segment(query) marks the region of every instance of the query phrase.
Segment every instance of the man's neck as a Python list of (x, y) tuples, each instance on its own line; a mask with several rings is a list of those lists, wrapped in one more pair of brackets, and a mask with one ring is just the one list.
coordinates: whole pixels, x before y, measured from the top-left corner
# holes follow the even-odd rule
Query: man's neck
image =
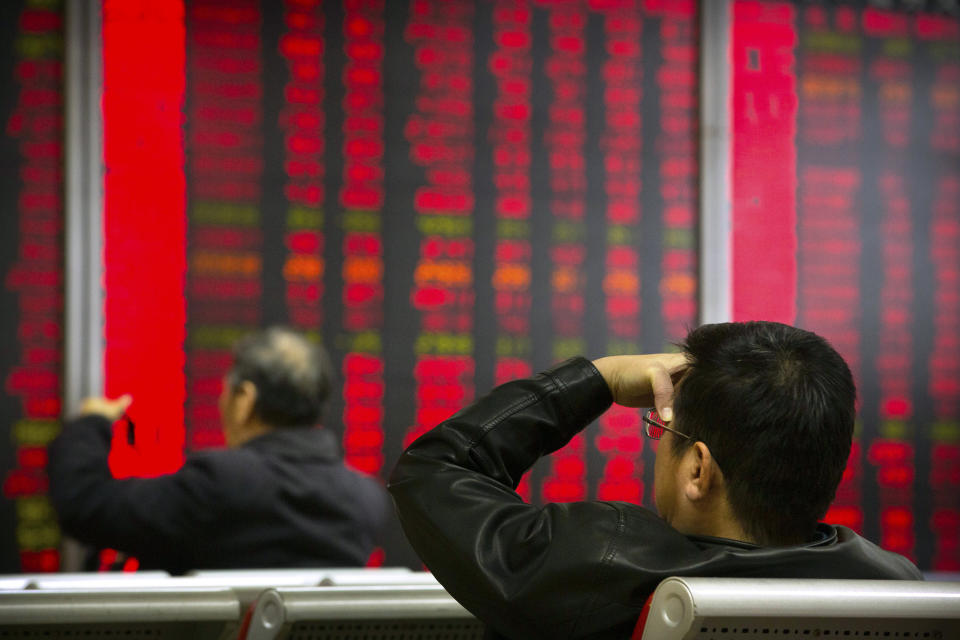
[(254, 439), (274, 430), (274, 427), (259, 420), (251, 420), (244, 425), (242, 429), (235, 433), (233, 438), (229, 445), (231, 447), (238, 447)]
[(710, 533), (702, 533), (699, 535), (707, 535), (712, 537), (721, 538), (743, 542), (751, 544), (758, 544), (756, 540), (746, 532), (740, 524), (736, 521), (728, 521), (710, 529)]
[(746, 530), (734, 515), (727, 500), (714, 500), (708, 505), (702, 505), (696, 509), (684, 510), (681, 516), (673, 526), (686, 535), (695, 535), (729, 539), (754, 544), (759, 544)]

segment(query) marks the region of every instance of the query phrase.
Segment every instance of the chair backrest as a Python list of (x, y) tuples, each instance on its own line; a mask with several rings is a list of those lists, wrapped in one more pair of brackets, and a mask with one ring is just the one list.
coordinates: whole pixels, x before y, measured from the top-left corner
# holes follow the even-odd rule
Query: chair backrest
[(272, 577), (265, 575), (226, 575), (203, 577), (191, 576), (130, 580), (122, 574), (115, 574), (113, 579), (93, 579), (81, 578), (53, 580), (37, 579), (31, 581), (26, 588), (43, 590), (58, 589), (69, 589), (95, 591), (114, 590), (124, 590), (129, 588), (178, 590), (202, 588), (229, 588), (237, 597), (242, 608), (249, 606), (265, 589), (273, 587), (317, 586), (316, 576), (283, 574)]
[(149, 571), (114, 572), (91, 572), (87, 571), (75, 572), (45, 572), (37, 573), (3, 574), (0, 579), (16, 577), (32, 580), (42, 579), (51, 581), (60, 580), (68, 581), (77, 579), (104, 580), (113, 580), (121, 577), (132, 581), (141, 580), (153, 580), (171, 577), (167, 571), (151, 570)]
[[(338, 568), (227, 570), (200, 570), (189, 572), (188, 577), (212, 581), (219, 580), (227, 580), (226, 584), (232, 584), (239, 580), (264, 581), (273, 581), (276, 587), (297, 586), (328, 585), (338, 586), (361, 585), (419, 585), (434, 586), (438, 583), (431, 573), (423, 571), (413, 571), (405, 567), (383, 567), (379, 568)], [(295, 584), (292, 580), (307, 580)]]
[(438, 586), (438, 582), (432, 573), (424, 571), (397, 573), (390, 572), (384, 573), (377, 573), (382, 570), (367, 570), (360, 572), (329, 572), (319, 583), (323, 586), (375, 586), (379, 585)]
[[(326, 580), (335, 582), (355, 580), (365, 584), (367, 580), (372, 584), (395, 581), (400, 582), (406, 577), (423, 572), (414, 572), (405, 567), (355, 568), (332, 568), (319, 567), (313, 568), (279, 569), (237, 569), (215, 570), (192, 570), (186, 576), (208, 579), (248, 579), (255, 580), (264, 578), (285, 580), (298, 578), (310, 580), (312, 584), (318, 584)], [(277, 586), (287, 586), (287, 582)]]
[(164, 571), (138, 571), (136, 572), (109, 572), (101, 573), (91, 572), (33, 573), (11, 574), (0, 574), (0, 590), (15, 590), (29, 588), (31, 584), (41, 580), (48, 584), (60, 581), (66, 583), (78, 580), (84, 580), (91, 583), (96, 581), (113, 582), (119, 579), (123, 579), (127, 581), (124, 585), (131, 585), (135, 582), (143, 581), (152, 583), (170, 577), (170, 574)]
[(236, 595), (228, 589), (151, 589), (134, 587), (123, 590), (94, 590), (66, 589), (9, 591), (0, 595), (0, 624), (3, 639), (81, 637), (87, 640), (97, 640), (103, 638), (131, 640), (180, 640), (223, 639), (236, 637), (242, 609)]
[(375, 637), (379, 640), (414, 638), (425, 640), (481, 640), (484, 626), (438, 585), (395, 585), (391, 586), (332, 586), (312, 588), (282, 588), (266, 590), (256, 601), (242, 640), (268, 640), (324, 637), (333, 640), (346, 640)]
[(15, 590), (21, 590), (26, 588), (30, 583), (30, 579), (22, 576), (8, 575), (0, 575), (0, 591)]
[(960, 582), (779, 579), (707, 578), (671, 578), (662, 581), (652, 596), (644, 628), (635, 630), (634, 640), (675, 640), (743, 638), (877, 637), (920, 638), (960, 638)]
[(126, 573), (48, 574), (12, 581), (6, 587), (0, 581), (0, 589), (25, 589), (118, 590), (137, 588), (191, 589), (196, 588), (230, 588), (237, 596), (244, 610), (266, 589), (276, 587), (344, 586), (355, 585), (407, 585), (438, 586), (436, 579), (428, 572), (414, 572), (407, 569), (372, 569), (249, 570), (233, 570), (196, 572), (191, 575), (172, 577), (165, 573), (158, 572), (150, 574)]

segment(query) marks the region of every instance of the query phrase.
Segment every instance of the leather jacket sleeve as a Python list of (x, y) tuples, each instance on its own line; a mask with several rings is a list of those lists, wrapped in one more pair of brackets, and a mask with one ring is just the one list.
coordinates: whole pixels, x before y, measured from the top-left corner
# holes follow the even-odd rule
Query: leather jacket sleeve
[(531, 379), (508, 382), (424, 435), (408, 448), (397, 464), (389, 484), (406, 535), (427, 565), (453, 596), (480, 619), (495, 627), (498, 632), (514, 638), (562, 638), (582, 635), (577, 622), (592, 606), (589, 586), (602, 583), (608, 555), (616, 552), (613, 542), (624, 526), (619, 510), (609, 503), (585, 502), (537, 506), (525, 503), (514, 491), (521, 478), (537, 459), (558, 449), (609, 407), (613, 400), (605, 382), (590, 361), (578, 357)]

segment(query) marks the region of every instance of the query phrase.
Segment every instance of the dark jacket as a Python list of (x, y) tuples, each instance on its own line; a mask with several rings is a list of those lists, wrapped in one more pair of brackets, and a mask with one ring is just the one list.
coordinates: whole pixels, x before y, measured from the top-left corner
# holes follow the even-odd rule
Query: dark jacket
[(645, 601), (661, 580), (669, 576), (792, 577), (863, 579), (923, 579), (907, 558), (882, 550), (843, 526), (820, 525), (816, 539), (804, 545), (766, 549), (731, 540), (684, 536), (648, 509), (632, 504), (616, 502), (578, 502), (540, 506), (526, 504), (514, 491), (524, 472), (540, 457), (559, 449), (612, 404), (607, 384), (590, 362), (579, 357), (532, 379), (507, 383), (423, 436), (408, 448), (397, 465), (389, 484), (406, 535), (427, 566), (456, 599), (498, 633), (510, 638), (628, 638)]
[(175, 473), (154, 478), (113, 479), (107, 464), (112, 427), (104, 417), (88, 416), (70, 422), (49, 448), (50, 496), (65, 533), (96, 547), (117, 549), (139, 558), (141, 568), (163, 569), (177, 574), (195, 568), (242, 568), (363, 566), (374, 546), (374, 536), (384, 520), (388, 506), (386, 493), (377, 481), (344, 467), (334, 435), (325, 430), (312, 428), (280, 428), (256, 438), (237, 448), (203, 451), (188, 456), (182, 468)]

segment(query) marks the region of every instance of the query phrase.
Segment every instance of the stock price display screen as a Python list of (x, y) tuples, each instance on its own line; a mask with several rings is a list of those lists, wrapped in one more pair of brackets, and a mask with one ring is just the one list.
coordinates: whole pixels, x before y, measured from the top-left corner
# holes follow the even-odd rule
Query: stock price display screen
[[(200, 0), (186, 3), (182, 16), (182, 91), (184, 118), (181, 170), (185, 186), (185, 324), (183, 429), (158, 424), (157, 438), (193, 449), (222, 445), (216, 399), (234, 340), (262, 324), (283, 323), (306, 330), (330, 348), (340, 385), (324, 422), (341, 433), (346, 462), (358, 469), (384, 478), (405, 445), (497, 383), (533, 373), (569, 356), (661, 350), (697, 321), (697, 14), (693, 2), (342, 2), (227, 3)], [(519, 490), (529, 500), (650, 499), (653, 472), (636, 411), (615, 411), (531, 473)], [(105, 15), (105, 59), (119, 58), (126, 34), (150, 27), (146, 18), (108, 5)], [(395, 527), (383, 561), (414, 563)], [(115, 472), (135, 474), (145, 461), (115, 458)], [(105, 110), (124, 87), (105, 80)], [(172, 453), (149, 469), (175, 468), (179, 458)], [(126, 159), (120, 148), (106, 165), (121, 166)], [(169, 16), (156, 17), (162, 28), (177, 29)], [(111, 20), (125, 24), (110, 39)]]
[[(737, 161), (751, 170), (734, 175), (734, 188), (759, 203), (745, 233), (767, 233), (772, 220), (790, 217), (788, 234), (796, 252), (784, 255), (785, 268), (793, 271), (794, 296), (784, 296), (796, 323), (830, 339), (850, 365), (858, 386), (859, 414), (853, 449), (837, 498), (826, 519), (854, 528), (887, 548), (908, 556), (924, 569), (960, 571), (960, 32), (960, 20), (947, 15), (882, 9), (856, 2), (825, 3), (737, 2), (734, 7), (734, 135)], [(770, 152), (779, 153), (777, 163), (769, 163)]]
[(797, 87), (799, 97), (797, 149), (799, 265), (798, 320), (831, 336), (852, 365), (860, 393), (860, 436), (835, 508), (886, 548), (905, 554), (923, 567), (960, 571), (960, 290), (960, 19), (868, 10), (857, 13), (851, 7), (812, 8), (797, 13), (798, 48)]
[(0, 573), (20, 571), (56, 571), (60, 536), (56, 517), (46, 496), (46, 446), (59, 431), (61, 406), (63, 274), (62, 133), (62, 7), (58, 1), (3, 2), (0, 6), (0, 142), (0, 431), (0, 470), (2, 486), (0, 501)]
[[(584, 0), (580, 2), (286, 0), (282, 2), (193, 1), (103, 3), (105, 166), (106, 393), (135, 392), (138, 446), (117, 437), (111, 462), (115, 475), (153, 475), (177, 469), (184, 451), (223, 445), (216, 402), (234, 340), (257, 327), (278, 322), (301, 328), (329, 348), (337, 371), (337, 387), (323, 422), (340, 433), (347, 463), (383, 479), (406, 444), (499, 382), (534, 373), (566, 357), (663, 350), (698, 322), (698, 8), (687, 0)], [(844, 5), (735, 2), (733, 148), (750, 150), (749, 109), (737, 110), (736, 74), (753, 73), (752, 109), (770, 108), (787, 123), (758, 138), (777, 159), (744, 153), (733, 158), (756, 182), (780, 187), (790, 214), (791, 321), (829, 337), (852, 365), (860, 391), (860, 420), (853, 453), (830, 520), (849, 525), (930, 569), (960, 569), (960, 393), (958, 305), (958, 118), (960, 114), (957, 20)], [(60, 91), (58, 5), (38, 0), (5, 9), (31, 46), (5, 50), (4, 136), (3, 159), (16, 169), (2, 195), (21, 219), (3, 218), (3, 327), (4, 425), (14, 435), (12, 452), (4, 451), (5, 538), (25, 569), (55, 568), (58, 533), (45, 496), (44, 445), (58, 430), (62, 261), (59, 199), (19, 195), (58, 192), (60, 121), (16, 118), (30, 102)], [(652, 506), (653, 450), (642, 435), (638, 412), (615, 407), (563, 449), (537, 465), (518, 488), (527, 501), (628, 500)], [(374, 563), (419, 565), (394, 525)], [(757, 233), (783, 216), (778, 210), (753, 226)], [(786, 58), (783, 65), (763, 65), (769, 53)], [(178, 304), (153, 308), (149, 294)], [(175, 347), (149, 350), (167, 337)]]

